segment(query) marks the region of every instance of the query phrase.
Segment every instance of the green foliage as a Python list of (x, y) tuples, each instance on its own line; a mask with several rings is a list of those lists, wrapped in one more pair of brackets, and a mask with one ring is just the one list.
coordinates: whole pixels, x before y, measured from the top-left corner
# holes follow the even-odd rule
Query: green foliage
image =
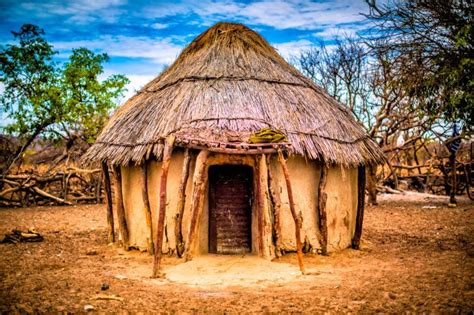
[(40, 134), (47, 133), (51, 135), (61, 134), (65, 136), (74, 134), (88, 141), (93, 141), (105, 122), (110, 112), (116, 105), (114, 101), (124, 93), (128, 79), (122, 75), (113, 75), (103, 80), (99, 80), (99, 76), (103, 73), (103, 63), (108, 61), (108, 56), (104, 54), (96, 54), (85, 48), (74, 49), (68, 61), (61, 65), (55, 62), (53, 58), (56, 53), (43, 37), (45, 31), (34, 25), (26, 24), (21, 27), (20, 32), (12, 32), (18, 44), (11, 44), (0, 50), (0, 81), (4, 86), (4, 91), (0, 99), (1, 109), (13, 122), (4, 128), (6, 132), (13, 134), (20, 135), (28, 141)]
[(367, 16), (381, 29), (379, 37), (390, 40), (380, 41), (376, 48), (387, 51), (391, 56), (391, 63), (400, 75), (400, 81), (411, 96), (419, 98), (420, 102), (416, 104), (422, 108), (428, 115), (435, 116), (441, 114), (440, 118), (450, 122), (462, 121), (465, 128), (472, 130), (474, 119), (474, 100), (473, 96), (474, 84), (473, 78), (474, 68), (474, 30), (472, 25), (474, 17), (471, 1), (461, 0), (432, 0), (428, 1), (420, 0), (413, 1), (403, 0), (380, 5), (374, 0), (366, 0), (372, 12)]
[(66, 122), (71, 130), (78, 132), (81, 131), (85, 139), (89, 142), (95, 141), (95, 137), (103, 126), (110, 110), (115, 107), (114, 99), (122, 94), (124, 87), (129, 81), (124, 75), (113, 75), (102, 81), (99, 81), (98, 76), (103, 73), (102, 63), (107, 62), (109, 57), (105, 54), (96, 54), (84, 48), (75, 49), (63, 69), (61, 79), (63, 94), (63, 105), (67, 110), (67, 118)]
[(36, 129), (43, 129), (58, 118), (60, 107), (61, 93), (59, 87), (57, 68), (52, 59), (55, 53), (52, 48), (42, 37), (44, 31), (36, 26), (29, 24), (24, 24), (19, 32), (12, 32), (13, 36), (19, 41), (19, 45), (9, 45), (0, 52), (0, 81), (4, 86), (4, 91), (1, 97), (1, 110), (6, 113), (15, 122), (6, 127), (7, 132), (27, 135), (37, 133)]

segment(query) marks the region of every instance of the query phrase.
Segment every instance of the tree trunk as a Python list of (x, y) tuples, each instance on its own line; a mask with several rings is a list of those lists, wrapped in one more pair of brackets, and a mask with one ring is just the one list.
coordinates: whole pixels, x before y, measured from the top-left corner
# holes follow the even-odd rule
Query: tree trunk
[(178, 198), (176, 214), (175, 231), (176, 245), (176, 249), (178, 257), (182, 257), (184, 250), (184, 246), (185, 246), (182, 233), (182, 224), (185, 204), (186, 196), (186, 188), (189, 176), (189, 168), (191, 159), (191, 155), (189, 149), (185, 149), (184, 158), (183, 163), (182, 174), (178, 191)]
[(28, 137), (23, 145), (18, 148), (12, 156), (12, 158), (7, 162), (6, 166), (3, 171), (2, 169), (2, 174), (7, 174), (13, 165), (20, 159), (23, 152), (25, 151), (38, 135), (42, 133), (45, 128), (50, 124), (46, 123), (39, 126), (37, 126), (33, 133)]
[(110, 177), (107, 164), (106, 162), (102, 162), (101, 164), (103, 173), (104, 183), (105, 194), (107, 207), (107, 215), (108, 235), (108, 239), (109, 243), (111, 243), (115, 242), (114, 221), (113, 209), (112, 200), (111, 186)]
[(157, 231), (157, 241), (154, 250), (154, 255), (153, 272), (152, 277), (155, 278), (159, 276), (159, 273), (161, 261), (162, 251), (164, 224), (166, 217), (167, 188), (167, 180), (169, 167), (175, 138), (171, 136), (166, 139), (162, 161), (161, 173), (160, 182), (160, 194), (159, 213)]
[(192, 259), (192, 253), (196, 235), (197, 224), (200, 218), (202, 210), (201, 203), (201, 199), (203, 196), (205, 185), (207, 178), (206, 166), (207, 160), (209, 153), (210, 152), (206, 150), (201, 150), (196, 159), (196, 163), (195, 168), (193, 179), (193, 193), (191, 207), (191, 217), (189, 225), (188, 232), (185, 244), (185, 250), (184, 255), (186, 262)]
[(456, 196), (457, 185), (456, 180), (456, 152), (451, 152), (449, 158), (450, 165), (451, 169), (451, 181), (450, 198), (449, 203), (453, 205), (457, 205)]
[(360, 241), (362, 232), (364, 214), (365, 198), (365, 182), (366, 172), (364, 166), (359, 166), (358, 171), (358, 201), (357, 208), (356, 223), (354, 235), (352, 239), (352, 249), (359, 249), (360, 245)]
[(368, 199), (369, 204), (376, 205), (377, 205), (377, 187), (376, 172), (377, 166), (373, 165), (372, 165), (368, 167), (367, 167), (366, 171), (367, 179), (367, 188), (369, 196), (369, 201)]
[(318, 204), (317, 204), (319, 219), (319, 228), (321, 235), (320, 244), (321, 242), (321, 249), (322, 255), (327, 255), (328, 251), (327, 250), (328, 235), (327, 224), (327, 214), (326, 209), (327, 195), (325, 190), (327, 179), (328, 168), (325, 163), (321, 167), (321, 171), (319, 183), (318, 188)]
[(256, 191), (257, 199), (257, 214), (258, 238), (259, 256), (264, 256), (264, 218), (263, 211), (264, 197), (264, 193), (261, 186), (262, 186), (261, 182), (262, 172), (260, 165), (260, 159), (265, 159), (265, 155), (263, 153), (261, 156), (257, 156), (255, 160), (256, 160), (257, 170), (257, 193)]
[(148, 184), (147, 180), (148, 176), (147, 167), (147, 163), (145, 159), (141, 167), (141, 181), (142, 197), (143, 203), (148, 236), (147, 237), (147, 247), (150, 254), (154, 253), (153, 231), (152, 224), (152, 217), (151, 210), (148, 193)]
[(122, 182), (121, 181), (122, 178), (121, 173), (121, 169), (119, 165), (113, 165), (114, 173), (114, 177), (115, 181), (114, 182), (115, 192), (116, 210), (118, 219), (120, 235), (121, 235), (123, 246), (125, 250), (129, 250), (129, 236), (127, 223), (125, 213), (123, 202)]
[[(273, 230), (275, 246), (275, 252), (277, 257), (281, 257), (281, 226), (280, 219), (281, 207), (281, 203), (280, 192), (278, 183), (271, 170), (271, 155), (268, 159), (268, 164), (267, 168), (268, 174), (268, 184), (270, 195), (270, 200), (272, 205), (274, 222), (273, 226)], [(277, 189), (272, 189), (274, 185)]]
[(289, 202), (290, 210), (294, 220), (295, 226), (295, 234), (297, 249), (297, 254), (299, 266), (301, 273), (305, 275), (305, 270), (303, 262), (302, 244), (301, 239), (300, 233), (301, 223), (298, 215), (296, 212), (291, 183), (286, 161), (281, 151), (279, 151), (278, 154), (280, 164), (285, 177)]

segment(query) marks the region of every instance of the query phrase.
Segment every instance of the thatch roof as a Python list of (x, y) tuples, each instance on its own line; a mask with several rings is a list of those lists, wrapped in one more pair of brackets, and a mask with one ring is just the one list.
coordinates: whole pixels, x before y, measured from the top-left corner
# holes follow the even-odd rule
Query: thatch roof
[(196, 143), (202, 146), (221, 147), (232, 146), (243, 147), (251, 134), (263, 128), (274, 128), (286, 134), (289, 144), (279, 146), (291, 153), (322, 161), (349, 166), (379, 162), (383, 157), (378, 147), (367, 135), (362, 126), (355, 121), (351, 112), (332, 98), (324, 91), (286, 62), (268, 42), (255, 32), (241, 24), (218, 23), (200, 35), (186, 48), (169, 68), (149, 83), (115, 112), (95, 143), (86, 154), (85, 158), (89, 160), (105, 160), (112, 163), (125, 165), (131, 162), (139, 164), (152, 156), (161, 159), (164, 140), (169, 135), (176, 135), (177, 145), (185, 147)]

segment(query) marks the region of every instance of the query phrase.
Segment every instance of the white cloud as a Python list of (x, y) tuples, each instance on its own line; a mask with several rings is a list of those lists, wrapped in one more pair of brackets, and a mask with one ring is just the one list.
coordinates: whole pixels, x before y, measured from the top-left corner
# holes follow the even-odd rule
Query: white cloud
[(337, 37), (346, 37), (344, 36), (355, 37), (360, 31), (367, 30), (371, 26), (367, 24), (352, 24), (354, 25), (336, 26), (328, 27), (323, 30), (316, 32), (312, 34), (313, 36), (327, 40), (333, 39)]
[(149, 17), (156, 17), (173, 16), (179, 14), (185, 14), (194, 13), (201, 17), (205, 26), (221, 20), (236, 20), (248, 24), (269, 26), (278, 29), (285, 29), (292, 28), (304, 30), (318, 29), (324, 26), (358, 22), (365, 19), (359, 12), (367, 11), (367, 5), (361, 0), (348, 0), (326, 1), (315, 2), (308, 0), (291, 0), (283, 1), (279, 0), (273, 1), (267, 0), (254, 2), (246, 4), (233, 0), (217, 1), (213, 0), (191, 1), (189, 0), (181, 3), (153, 6), (149, 6), (144, 10)]
[(71, 50), (72, 48), (83, 47), (96, 51), (100, 51), (107, 52), (108, 55), (113, 56), (138, 58), (148, 58), (158, 64), (169, 64), (175, 60), (182, 48), (181, 46), (176, 44), (169, 38), (157, 38), (120, 36), (103, 35), (98, 38), (93, 40), (73, 41), (52, 42), (51, 44), (58, 50)]
[(130, 74), (125, 76), (130, 80), (130, 82), (127, 86), (127, 91), (124, 96), (124, 101), (128, 100), (131, 97), (144, 86), (156, 77), (152, 75), (138, 75)]
[(96, 0), (92, 1), (88, 0), (62, 1), (64, 0), (55, 0), (51, 1), (29, 1), (21, 3), (17, 6), (16, 17), (30, 17), (47, 18), (49, 17), (64, 18), (63, 22), (70, 22), (78, 24), (86, 24), (96, 20), (100, 20), (112, 23), (117, 21), (119, 16), (125, 12), (119, 7), (126, 4), (126, 0)]
[(158, 30), (165, 29), (169, 27), (169, 24), (159, 23), (154, 23), (150, 25), (151, 28), (158, 29)]
[(298, 41), (294, 41), (283, 43), (275, 44), (271, 45), (276, 48), (280, 55), (287, 60), (293, 56), (297, 56), (302, 50), (306, 50), (310, 48), (310, 47), (314, 45), (311, 41), (307, 40), (296, 40)]

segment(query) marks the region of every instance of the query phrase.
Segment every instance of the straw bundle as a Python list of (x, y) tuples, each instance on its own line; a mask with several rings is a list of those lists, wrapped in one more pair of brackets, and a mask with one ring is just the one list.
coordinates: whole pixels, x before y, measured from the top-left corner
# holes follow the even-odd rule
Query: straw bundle
[(329, 96), (320, 88), (290, 65), (260, 35), (241, 24), (218, 23), (196, 38), (167, 70), (149, 83), (115, 112), (96, 142), (84, 156), (87, 161), (97, 160), (124, 165), (132, 162), (138, 164), (153, 156), (159, 160), (162, 158), (164, 139), (171, 134), (175, 135), (177, 145), (186, 146), (186, 142), (179, 139), (195, 139), (199, 141), (224, 143), (237, 142), (247, 142), (251, 135), (264, 127), (280, 131), (288, 137), (288, 152), (329, 163), (351, 166), (380, 162), (384, 157), (378, 147), (367, 135), (362, 126), (356, 122), (350, 111)]

